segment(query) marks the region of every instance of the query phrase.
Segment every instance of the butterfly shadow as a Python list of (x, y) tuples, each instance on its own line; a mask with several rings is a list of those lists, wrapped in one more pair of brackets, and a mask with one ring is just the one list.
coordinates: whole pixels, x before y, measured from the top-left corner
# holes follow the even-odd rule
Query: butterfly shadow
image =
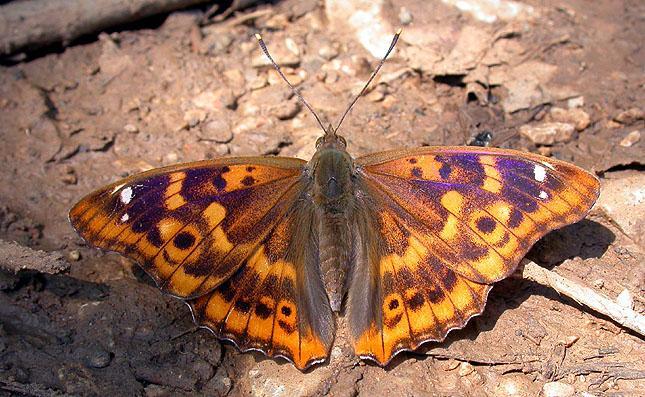
[[(550, 270), (555, 268), (566, 260), (574, 258), (580, 258), (584, 260), (594, 258), (601, 258), (615, 240), (616, 236), (610, 229), (595, 221), (585, 219), (579, 222), (551, 232), (534, 245), (526, 256), (540, 266)], [(478, 321), (482, 331), (492, 329), (499, 316), (506, 310), (517, 308), (532, 295), (539, 295), (573, 306), (581, 308), (579, 304), (571, 299), (559, 294), (553, 289), (519, 277), (510, 277), (495, 284), (489, 295), (487, 307), (481, 316), (482, 321)]]
[[(438, 358), (444, 358), (454, 357), (468, 361), (478, 362), (476, 358), (464, 350), (463, 341), (468, 341), (474, 344), (482, 344), (476, 340), (480, 333), (493, 330), (502, 314), (506, 311), (516, 309), (532, 295), (540, 295), (552, 300), (583, 310), (590, 311), (573, 300), (559, 294), (553, 289), (516, 277), (510, 277), (495, 284), (488, 297), (486, 306), (483, 312), (469, 321), (464, 328), (452, 330), (443, 342), (428, 341), (414, 352), (405, 352), (396, 356), (392, 360), (385, 368), (390, 370), (412, 357), (421, 360), (433, 355), (433, 350), (439, 351)], [(589, 220), (584, 220), (575, 224), (553, 231), (540, 240), (526, 256), (545, 268), (552, 269), (565, 260), (576, 257), (584, 259), (601, 258), (616, 238), (615, 234), (608, 228), (597, 222)]]

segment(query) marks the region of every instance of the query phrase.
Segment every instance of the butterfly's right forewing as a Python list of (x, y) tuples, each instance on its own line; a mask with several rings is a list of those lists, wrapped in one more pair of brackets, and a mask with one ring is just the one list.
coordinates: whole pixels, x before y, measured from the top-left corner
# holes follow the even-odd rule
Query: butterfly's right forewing
[[(400, 351), (416, 349), (424, 341), (442, 340), (451, 329), (463, 327), (471, 317), (482, 312), (491, 284), (509, 275), (534, 243), (549, 231), (582, 219), (598, 197), (599, 185), (597, 178), (574, 165), (528, 153), (507, 150), (469, 147), (438, 147), (380, 153), (357, 159), (360, 207), (371, 209), (363, 227), (363, 246), (361, 277), (354, 277), (350, 287), (349, 314), (353, 321), (354, 346), (357, 354), (384, 364)], [(374, 306), (373, 312), (365, 311), (369, 306)]]

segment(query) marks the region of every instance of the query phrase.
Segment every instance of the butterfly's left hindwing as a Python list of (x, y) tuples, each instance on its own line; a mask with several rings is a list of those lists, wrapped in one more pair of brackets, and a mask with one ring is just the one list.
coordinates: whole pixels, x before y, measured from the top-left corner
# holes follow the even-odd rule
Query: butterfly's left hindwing
[[(439, 147), (380, 153), (357, 159), (358, 172), (357, 185), (363, 199), (362, 206), (372, 208), (372, 216), (363, 230), (377, 230), (371, 234), (364, 232), (366, 245), (374, 248), (365, 251), (364, 260), (372, 269), (363, 271), (374, 275), (373, 285), (360, 295), (354, 295), (364, 281), (355, 279), (349, 289), (350, 317), (354, 325), (352, 331), (356, 353), (385, 365), (398, 351), (414, 349), (427, 340), (442, 340), (451, 329), (462, 328), (471, 317), (482, 312), (491, 284), (509, 275), (536, 241), (550, 231), (582, 219), (596, 200), (599, 190), (598, 180), (586, 171), (564, 162), (526, 153), (499, 149), (463, 147)], [(353, 313), (352, 302), (364, 307), (365, 298), (378, 303), (376, 311)]]
[(189, 301), (196, 321), (212, 329), (217, 335), (234, 341), (242, 349), (258, 349), (272, 356), (280, 355), (292, 360), (300, 369), (326, 358), (333, 339), (333, 324), (328, 303), (315, 293), (325, 292), (317, 268), (316, 241), (308, 238), (314, 221), (311, 206), (299, 204), (307, 188), (307, 180), (302, 173), (305, 162), (297, 159), (279, 158), (230, 158), (175, 166), (146, 172), (112, 184), (89, 195), (76, 204), (70, 213), (71, 224), (86, 241), (99, 248), (118, 252), (139, 263), (164, 291)]
[(207, 326), (219, 337), (233, 341), (243, 350), (260, 350), (271, 356), (280, 356), (288, 358), (300, 369), (304, 369), (315, 363), (326, 360), (333, 338), (333, 323), (332, 314), (318, 270), (318, 246), (312, 231), (317, 227), (312, 202), (300, 201), (299, 205), (293, 206), (274, 228), (261, 248), (248, 259), (248, 266), (243, 266), (231, 278), (211, 292), (190, 303), (196, 321)]

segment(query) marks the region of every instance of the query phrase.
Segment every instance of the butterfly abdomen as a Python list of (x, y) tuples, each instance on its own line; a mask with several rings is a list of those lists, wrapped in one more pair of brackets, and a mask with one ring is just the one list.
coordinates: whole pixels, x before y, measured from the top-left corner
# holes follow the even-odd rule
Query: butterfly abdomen
[(345, 292), (345, 288), (349, 265), (351, 242), (349, 226), (354, 197), (353, 193), (352, 174), (353, 165), (351, 157), (346, 151), (335, 149), (321, 149), (312, 160), (312, 166), (314, 174), (314, 187), (313, 196), (319, 221), (318, 230), (320, 244), (319, 259), (321, 273), (332, 310), (336, 312), (340, 311)]

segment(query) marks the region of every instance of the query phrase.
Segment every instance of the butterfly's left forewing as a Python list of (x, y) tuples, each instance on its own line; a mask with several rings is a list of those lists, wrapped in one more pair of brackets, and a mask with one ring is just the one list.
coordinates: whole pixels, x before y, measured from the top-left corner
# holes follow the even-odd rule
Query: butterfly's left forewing
[(312, 208), (302, 200), (307, 188), (307, 179), (303, 175), (304, 160), (283, 158), (232, 158), (179, 165), (142, 173), (107, 186), (87, 196), (74, 206), (70, 213), (71, 223), (81, 236), (94, 246), (118, 252), (139, 263), (164, 291), (189, 301), (196, 321), (209, 327), (220, 337), (232, 340), (242, 349), (258, 349), (271, 356), (280, 355), (292, 360), (300, 369), (326, 358), (333, 339), (333, 326), (329, 304), (319, 296), (324, 292), (320, 275), (311, 269), (317, 269), (316, 241), (309, 238), (314, 215)]
[[(364, 207), (372, 208), (372, 215), (364, 221), (365, 244), (374, 248), (364, 251), (364, 261), (371, 269), (361, 271), (373, 274), (373, 280), (369, 289), (361, 278), (355, 278), (349, 290), (350, 315), (356, 353), (385, 365), (398, 351), (414, 349), (427, 340), (442, 340), (451, 329), (463, 327), (470, 318), (483, 310), (490, 284), (509, 275), (534, 243), (549, 231), (580, 220), (589, 210), (598, 196), (599, 184), (595, 177), (583, 170), (567, 163), (530, 154), (499, 149), (458, 147), (440, 147), (380, 153), (357, 159), (359, 188)], [(368, 312), (354, 310), (352, 302), (364, 303), (366, 298), (378, 303), (377, 310)]]

